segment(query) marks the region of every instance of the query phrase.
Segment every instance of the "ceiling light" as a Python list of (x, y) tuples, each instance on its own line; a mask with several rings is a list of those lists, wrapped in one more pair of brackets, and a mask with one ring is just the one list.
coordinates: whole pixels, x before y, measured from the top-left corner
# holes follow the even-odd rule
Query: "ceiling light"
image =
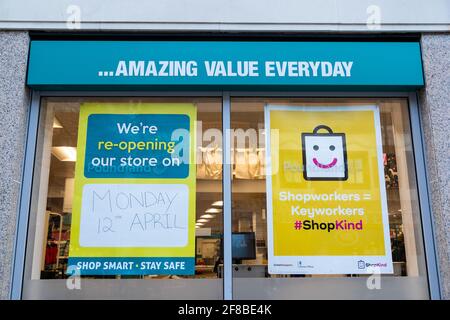
[(221, 213), (222, 211), (222, 209), (214, 208), (210, 208), (206, 210), (205, 213)]
[(204, 222), (202, 223), (207, 222), (209, 221), (206, 219), (198, 219), (197, 222), (202, 222), (200, 223)]
[(201, 227), (196, 225), (195, 228), (197, 229)]
[(209, 214), (205, 214), (201, 216), (201, 218), (210, 219), (215, 217), (215, 215)]
[(63, 127), (59, 121), (56, 117), (54, 117), (53, 124), (53, 128), (63, 128)]
[(203, 223), (196, 223), (196, 226), (203, 226), (205, 224)]
[(60, 146), (62, 147), (52, 147), (52, 154), (61, 161), (66, 161), (75, 162), (76, 160), (76, 148), (74, 147)]
[(223, 201), (214, 201), (216, 202), (212, 203), (212, 206), (218, 206), (222, 207), (223, 205)]

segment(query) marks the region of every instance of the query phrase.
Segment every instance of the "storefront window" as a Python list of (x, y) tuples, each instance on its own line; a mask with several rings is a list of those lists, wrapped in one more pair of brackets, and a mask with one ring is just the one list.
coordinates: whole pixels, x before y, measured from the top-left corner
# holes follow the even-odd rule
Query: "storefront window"
[[(238, 299), (258, 298), (295, 299), (335, 299), (348, 298), (352, 299), (427, 298), (428, 293), (421, 226), (407, 101), (395, 99), (280, 99), (236, 98), (231, 102), (232, 114), (232, 127), (234, 135), (232, 196), (233, 200), (233, 239), (238, 242), (233, 248), (234, 274), (233, 289), (234, 297)], [(289, 107), (308, 108), (331, 108), (335, 107), (350, 108), (356, 106), (375, 106), (379, 108), (380, 114), (384, 183), (383, 187), (386, 193), (390, 242), (393, 265), (393, 273), (388, 275), (380, 274), (380, 288), (370, 288), (371, 274), (319, 274), (312, 272), (297, 272), (293, 274), (277, 274), (268, 270), (269, 251), (266, 172), (267, 160), (266, 154), (267, 150), (265, 135), (269, 132), (264, 126), (267, 120), (263, 109), (269, 105), (274, 105), (290, 111)], [(357, 157), (348, 159), (348, 178), (357, 192), (359, 183), (364, 183), (364, 170), (368, 169), (364, 159), (367, 155), (361, 154)], [(305, 192), (320, 193), (320, 184), (313, 184), (305, 180), (301, 174), (286, 170), (282, 178), (289, 182), (289, 190)], [(298, 139), (300, 144), (300, 132), (311, 129), (301, 127), (291, 121), (284, 124), (299, 132)], [(348, 231), (339, 241), (343, 247), (350, 234)], [(283, 139), (279, 138), (279, 148), (290, 148)], [(300, 148), (294, 149), (295, 157), (301, 158)], [(300, 246), (309, 246), (305, 243), (291, 243), (291, 247)], [(339, 259), (333, 259), (334, 263), (339, 264)], [(317, 118), (318, 123), (327, 121)], [(364, 141), (360, 147), (364, 148)]]
[[(407, 99), (331, 98), (231, 98), (232, 181), (222, 181), (222, 98), (143, 97), (85, 98), (54, 97), (42, 99), (41, 103), (27, 246), (23, 291), (24, 299), (49, 298), (222, 299), (224, 282), (223, 184), (232, 183), (232, 223), (233, 299), (425, 299), (429, 297), (408, 105)], [(387, 214), (383, 228), (389, 257), (392, 261), (392, 273), (372, 274), (365, 272), (278, 272), (270, 268), (271, 242), (268, 235), (273, 231), (273, 212), (268, 206), (268, 159), (271, 159), (271, 177), (275, 179), (272, 156), (269, 152), (267, 141), (272, 142), (273, 132), (267, 128), (267, 106), (305, 111), (316, 110), (377, 110), (380, 138), (373, 148), (380, 151), (382, 181), (379, 189), (385, 198), (376, 200), (386, 209), (375, 209)], [(193, 166), (195, 184), (192, 258), (195, 265), (192, 273), (124, 272), (123, 257), (133, 257), (131, 268), (160, 259), (170, 263), (170, 249), (161, 249), (151, 256), (128, 243), (145, 244), (146, 238), (138, 237), (131, 240), (117, 233), (104, 240), (105, 254), (90, 254), (91, 238), (85, 237), (80, 246), (74, 246), (74, 239), (80, 239), (80, 227), (83, 223), (77, 210), (82, 194), (77, 187), (79, 172), (77, 155), (89, 149), (89, 139), (79, 133), (87, 130), (86, 106), (92, 106), (98, 113), (140, 115), (157, 106), (159, 114), (177, 113), (180, 104), (195, 109), (195, 162)], [(368, 168), (373, 168), (378, 157), (373, 158), (365, 151), (365, 140), (358, 136), (360, 151), (357, 157), (349, 157), (345, 168), (335, 174), (330, 181), (350, 181), (354, 193), (363, 193), (362, 187), (367, 181)], [(318, 193), (315, 174), (294, 171), (282, 177), (295, 193)], [(110, 272), (79, 273), (70, 261), (97, 262), (116, 251), (121, 253), (109, 262), (117, 268)], [(132, 204), (140, 205), (148, 200), (132, 195), (137, 173), (133, 172), (133, 178), (122, 182), (128, 185), (127, 212), (135, 214)], [(157, 212), (158, 220), (143, 210), (143, 220), (132, 220), (128, 231), (144, 227), (149, 223), (163, 227), (161, 212)], [(95, 122), (99, 135), (98, 148), (114, 148), (114, 140), (109, 143), (101, 137), (107, 130), (107, 122)], [(301, 142), (303, 131), (313, 135), (313, 128), (303, 128), (301, 122), (290, 119), (285, 125), (299, 132), (294, 141)], [(124, 143), (124, 149), (167, 148), (154, 140), (141, 144)], [(279, 147), (301, 160), (303, 155), (299, 147), (286, 145), (281, 136)], [(117, 232), (101, 220), (96, 220), (94, 232)], [(172, 202), (169, 193), (176, 189), (180, 179), (169, 189), (160, 181), (160, 192), (166, 191), (167, 203)], [(329, 123), (318, 117), (316, 130), (332, 132)], [(328, 150), (356, 151), (343, 140), (332, 141), (344, 141), (342, 145), (335, 144)], [(96, 182), (84, 181), (90, 187), (116, 180), (95, 176)], [(325, 241), (314, 246), (311, 256), (328, 250)], [(350, 247), (353, 240), (351, 233), (342, 233), (342, 243)], [(103, 201), (111, 190), (96, 194)], [(307, 246), (307, 243), (292, 243), (292, 247)], [(178, 222), (174, 221), (164, 227), (176, 227)], [(76, 252), (87, 246), (84, 256)], [(326, 168), (335, 165), (331, 163), (316, 166)], [(309, 266), (298, 261), (298, 269)], [(148, 135), (157, 129), (148, 126)], [(186, 211), (181, 205), (175, 214)], [(140, 185), (153, 184), (151, 178)], [(341, 267), (338, 259), (333, 261), (334, 266)], [(171, 125), (170, 119), (160, 126)], [(177, 239), (163, 236), (169, 242)], [(331, 267), (326, 270), (347, 270)], [(186, 136), (177, 140), (180, 144)], [(366, 267), (368, 261), (360, 261)]]
[[(25, 278), (24, 298), (54, 298), (69, 297), (98, 298), (123, 298), (127, 297), (142, 298), (187, 298), (195, 296), (211, 299), (220, 299), (222, 295), (221, 262), (222, 210), (221, 113), (221, 100), (214, 98), (48, 98), (42, 100), (38, 144), (35, 167), (34, 186), (27, 253), (27, 270)], [(195, 262), (195, 271), (188, 275), (167, 272), (160, 274), (148, 271), (143, 274), (128, 274), (124, 271), (129, 265), (115, 264), (116, 271), (85, 275), (67, 262), (75, 255), (71, 250), (70, 242), (74, 240), (73, 232), (78, 232), (75, 226), (73, 209), (79, 195), (75, 190), (77, 152), (81, 152), (80, 144), (85, 143), (78, 133), (82, 128), (80, 110), (85, 104), (96, 105), (113, 114), (129, 106), (131, 115), (147, 112), (146, 108), (157, 106), (161, 114), (168, 113), (177, 105), (194, 105), (196, 120), (195, 125), (197, 138), (195, 147), (196, 159), (193, 168), (197, 167), (195, 183), (195, 234), (193, 258)], [(127, 231), (141, 232), (140, 228), (153, 228), (147, 232), (157, 232), (166, 228), (185, 228), (182, 213), (174, 213), (179, 220), (171, 221), (169, 216), (158, 210), (168, 210), (168, 206), (151, 206), (155, 201), (173, 204), (180, 193), (169, 193), (175, 189), (168, 187), (157, 194), (149, 191), (133, 193), (131, 188), (126, 202), (126, 189), (120, 189), (122, 198), (116, 197), (117, 206), (124, 208), (124, 203), (130, 204), (125, 214), (137, 213), (140, 206), (146, 206), (148, 211), (142, 211), (142, 218), (136, 217)], [(98, 230), (119, 233), (117, 225), (108, 225), (106, 220), (99, 221)], [(69, 290), (66, 284), (79, 275), (81, 290)], [(135, 248), (124, 244), (125, 256), (133, 257)], [(120, 235), (115, 241), (120, 244), (131, 240)], [(98, 194), (96, 199), (103, 204), (106, 193)], [(103, 123), (99, 130), (107, 130), (107, 123)], [(96, 224), (98, 220), (90, 219), (91, 223)], [(167, 123), (160, 123), (160, 129)], [(159, 142), (157, 138), (150, 142)], [(124, 180), (133, 182), (140, 180)], [(115, 263), (120, 260), (111, 260)]]

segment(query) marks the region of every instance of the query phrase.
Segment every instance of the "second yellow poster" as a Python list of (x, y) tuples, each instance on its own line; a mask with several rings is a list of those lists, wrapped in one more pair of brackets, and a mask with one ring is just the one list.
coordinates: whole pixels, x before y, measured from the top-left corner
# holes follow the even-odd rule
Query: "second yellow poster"
[(265, 112), (267, 139), (266, 144), (269, 148), (267, 155), (268, 171), (267, 176), (268, 212), (269, 268), (271, 274), (347, 274), (366, 273), (370, 269), (377, 268), (380, 273), (391, 273), (392, 269), (386, 196), (384, 184), (384, 173), (379, 110), (377, 106), (339, 106), (309, 107), (279, 106), (267, 105)]

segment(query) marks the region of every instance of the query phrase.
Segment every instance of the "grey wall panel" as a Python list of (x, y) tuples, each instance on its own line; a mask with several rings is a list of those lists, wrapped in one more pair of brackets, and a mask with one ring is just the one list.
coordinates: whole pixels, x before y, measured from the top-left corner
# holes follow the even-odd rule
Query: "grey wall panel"
[(450, 119), (450, 34), (425, 34), (421, 39), (426, 87), (420, 94), (420, 109), (423, 126), (425, 154), (429, 182), (431, 206), (433, 214), (436, 243), (442, 295), (443, 299), (450, 299), (450, 141), (449, 137)]
[(5, 299), (9, 297), (11, 282), (11, 275), (15, 234), (21, 184), (22, 166), (24, 153), (29, 101), (29, 96), (25, 86), (29, 39), (27, 32), (0, 32), (0, 151), (0, 280), (0, 299)]

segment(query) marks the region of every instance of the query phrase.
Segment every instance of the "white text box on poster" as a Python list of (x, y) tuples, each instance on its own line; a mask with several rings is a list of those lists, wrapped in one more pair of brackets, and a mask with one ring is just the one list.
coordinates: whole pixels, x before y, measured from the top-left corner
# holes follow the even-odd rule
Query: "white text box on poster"
[(187, 185), (180, 184), (88, 184), (83, 187), (80, 229), (80, 246), (85, 247), (181, 247), (186, 245), (188, 241), (188, 226), (189, 190)]

